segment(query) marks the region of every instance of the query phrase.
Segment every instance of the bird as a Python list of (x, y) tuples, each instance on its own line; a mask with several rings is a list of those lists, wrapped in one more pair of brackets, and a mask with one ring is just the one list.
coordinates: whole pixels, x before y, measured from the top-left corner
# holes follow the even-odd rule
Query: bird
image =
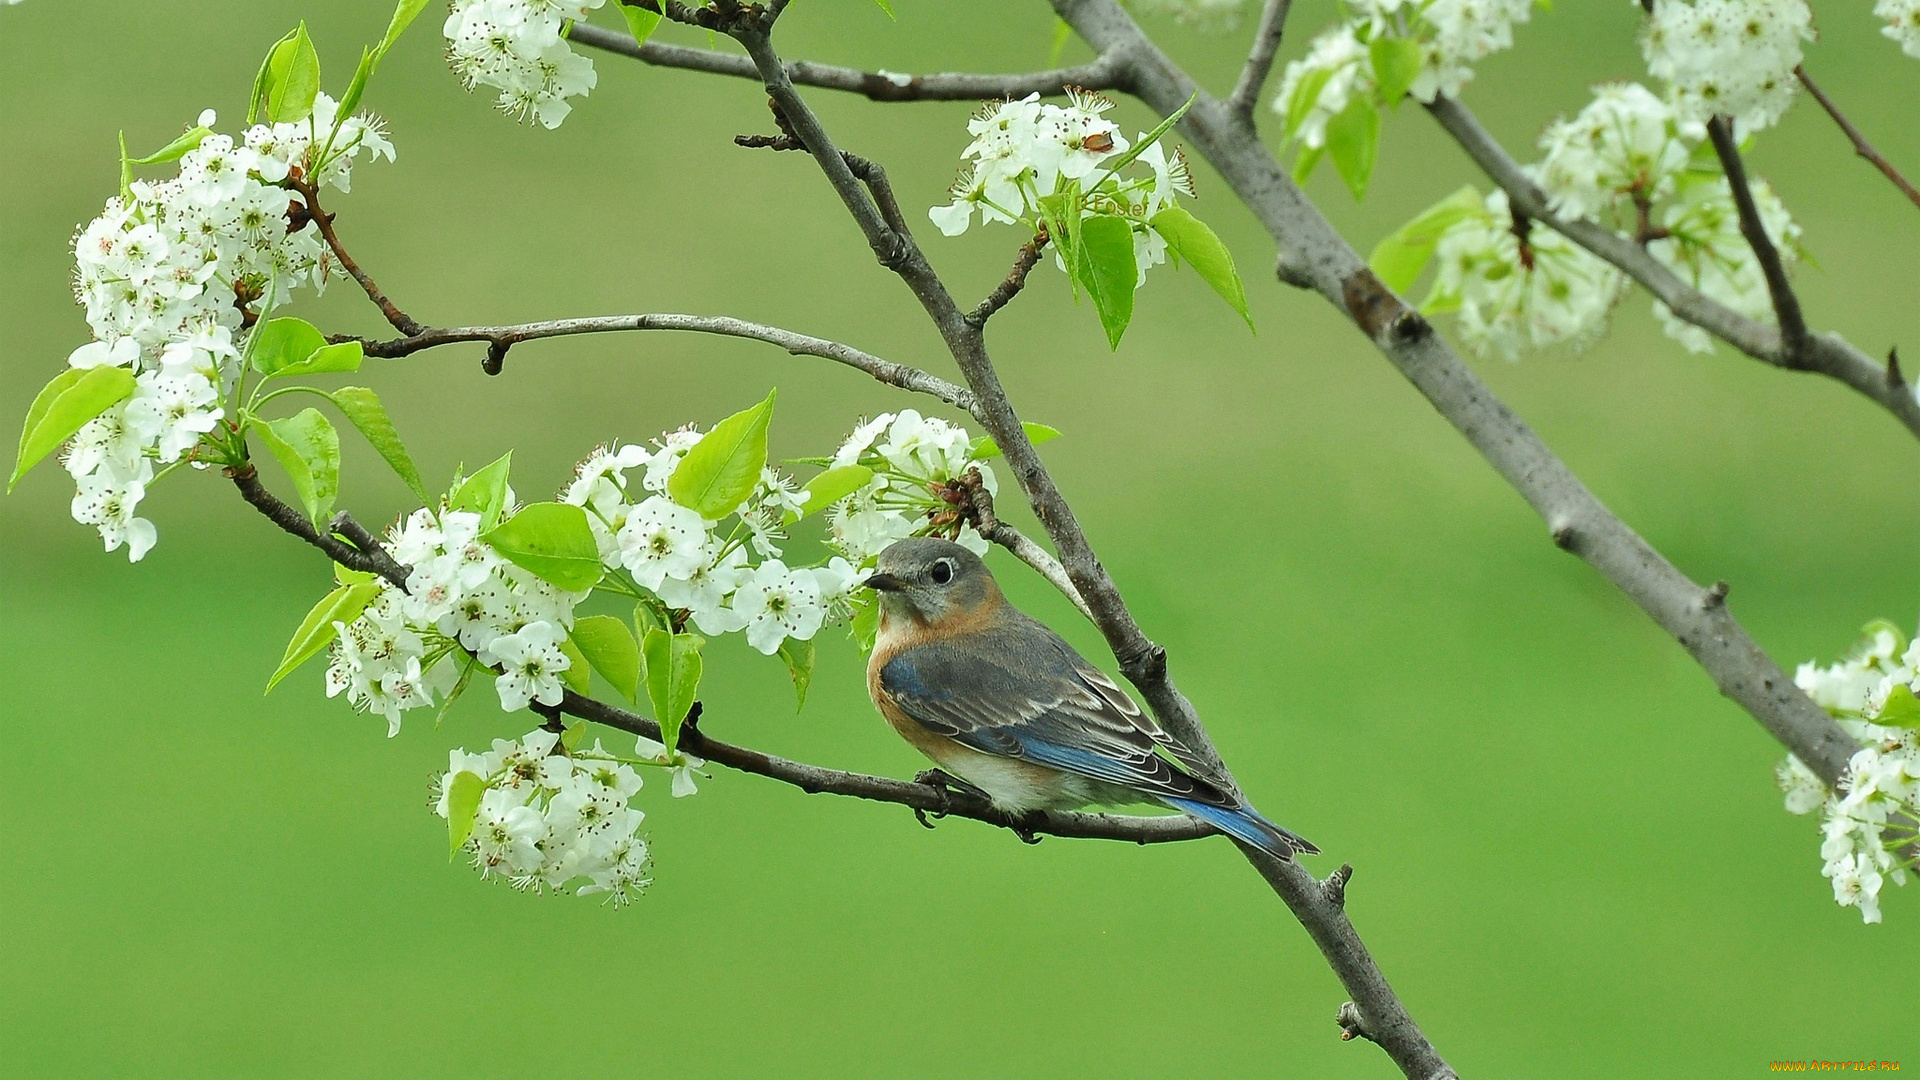
[(1031, 812), (1150, 801), (1190, 815), (1281, 861), (1320, 851), (1314, 844), (1269, 820), (1247, 803), (1233, 783), (1144, 712), (1113, 680), (1048, 627), (1013, 607), (980, 557), (962, 545), (938, 537), (908, 537), (885, 547), (863, 584), (878, 596), (878, 629), (868, 668), (869, 693), (881, 715), (907, 742), (1012, 818)]

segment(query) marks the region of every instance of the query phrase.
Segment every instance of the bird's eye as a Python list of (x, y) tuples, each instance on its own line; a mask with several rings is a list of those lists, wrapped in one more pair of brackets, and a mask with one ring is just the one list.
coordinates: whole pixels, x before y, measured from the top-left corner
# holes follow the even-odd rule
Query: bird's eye
[(942, 559), (934, 563), (930, 571), (931, 578), (936, 584), (945, 585), (953, 579), (953, 564), (948, 560)]

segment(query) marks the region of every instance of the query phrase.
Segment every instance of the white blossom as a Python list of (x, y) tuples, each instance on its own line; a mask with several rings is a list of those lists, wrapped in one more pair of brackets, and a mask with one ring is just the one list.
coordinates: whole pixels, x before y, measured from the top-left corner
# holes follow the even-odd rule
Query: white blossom
[(698, 512), (681, 506), (665, 497), (656, 495), (648, 498), (629, 513), (616, 538), (624, 565), (638, 583), (649, 589), (658, 590), (667, 577), (685, 579), (700, 569), (705, 561), (709, 524)]
[(573, 51), (561, 31), (567, 21), (585, 19), (588, 11), (600, 7), (605, 0), (454, 0), (442, 31), (448, 42), (448, 62), (469, 89), (480, 85), (499, 90), (498, 108), (523, 121), (536, 121), (549, 130), (558, 126), (571, 111), (570, 97), (586, 95), (598, 81), (591, 61)]
[(494, 682), (503, 710), (518, 711), (534, 700), (546, 705), (558, 705), (565, 694), (560, 675), (570, 667), (571, 661), (558, 645), (565, 633), (551, 623), (535, 619), (511, 634), (499, 635), (488, 642), (479, 654), (481, 662), (499, 665), (501, 672)]
[(748, 644), (765, 655), (773, 655), (787, 637), (807, 641), (817, 633), (824, 621), (825, 610), (822, 606), (818, 583), (811, 573), (803, 569), (789, 569), (781, 560), (769, 559), (753, 570), (734, 595), (732, 605), (737, 617), (743, 620)]
[(1538, 142), (1544, 155), (1536, 174), (1555, 211), (1569, 218), (1586, 218), (1616, 228), (1634, 221), (1634, 201), (1647, 205), (1672, 195), (1677, 177), (1687, 167), (1692, 147), (1681, 137), (1670, 105), (1635, 83), (1613, 83), (1595, 88), (1593, 100), (1574, 118), (1552, 124)]
[(1888, 24), (1881, 31), (1884, 36), (1898, 43), (1907, 55), (1920, 59), (1920, 0), (1877, 0), (1872, 13)]
[(1740, 135), (1774, 125), (1792, 102), (1796, 81), (1793, 71), (1802, 61), (1802, 44), (1813, 39), (1812, 16), (1805, 0), (1663, 0), (1654, 5), (1640, 40), (1650, 73), (1668, 83), (1677, 114), (1684, 123), (1703, 124), (1716, 115), (1731, 116)]
[[(1648, 252), (1692, 287), (1749, 319), (1774, 322), (1774, 310), (1763, 270), (1740, 231), (1739, 215), (1725, 176), (1691, 177), (1680, 185), (1676, 198), (1658, 214), (1658, 222), (1670, 235), (1648, 243)], [(1786, 265), (1798, 260), (1800, 229), (1769, 185), (1758, 179), (1749, 183), (1763, 226)], [(1705, 331), (1678, 318), (1658, 300), (1653, 308), (1669, 336), (1682, 343), (1689, 351), (1703, 353), (1712, 350), (1712, 339)]]

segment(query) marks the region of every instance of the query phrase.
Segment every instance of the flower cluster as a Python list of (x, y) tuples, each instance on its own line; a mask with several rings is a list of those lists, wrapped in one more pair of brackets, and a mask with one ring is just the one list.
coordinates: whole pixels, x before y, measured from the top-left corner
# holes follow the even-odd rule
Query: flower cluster
[(1458, 311), (1460, 337), (1477, 352), (1515, 359), (1521, 351), (1565, 344), (1577, 349), (1593, 342), (1604, 330), (1610, 313), (1626, 286), (1623, 274), (1558, 234), (1542, 228), (1520, 229), (1511, 214), (1504, 191), (1494, 191), (1484, 199), (1484, 213), (1466, 216), (1446, 232), (1437, 245), (1438, 275), (1424, 308), (1430, 311)]
[[(379, 121), (363, 116), (338, 118), (336, 102), (322, 93), (307, 121), (252, 126), (239, 138), (207, 132), (180, 157), (177, 175), (160, 181), (135, 180), (74, 238), (75, 292), (96, 340), (73, 352), (71, 367), (124, 366), (136, 375), (134, 393), (84, 426), (69, 444), (63, 461), (78, 486), (72, 509), (76, 521), (96, 526), (109, 552), (125, 544), (132, 560), (140, 559), (157, 539), (153, 525), (135, 514), (155, 471), (179, 462), (225, 414), (222, 402), (237, 378), (247, 316), (285, 301), (304, 282), (323, 288), (327, 266), (323, 241), (284, 182), (295, 170), (318, 183), (348, 191), (356, 158), (394, 157)], [(198, 130), (210, 129), (217, 119), (210, 109), (199, 116)]]
[(1326, 121), (1343, 111), (1356, 96), (1369, 96), (1378, 82), (1368, 45), (1381, 37), (1413, 40), (1420, 45), (1421, 67), (1408, 92), (1421, 101), (1432, 102), (1439, 94), (1455, 95), (1473, 78), (1473, 65), (1495, 52), (1512, 47), (1512, 25), (1528, 21), (1535, 0), (1351, 0), (1348, 19), (1314, 38), (1305, 57), (1287, 64), (1272, 108), (1282, 115), (1303, 117), (1303, 121), (1292, 134), (1312, 150), (1324, 145)]
[(954, 540), (978, 553), (985, 553), (986, 543), (971, 526), (956, 518), (951, 504), (940, 492), (975, 469), (990, 494), (998, 489), (992, 469), (980, 461), (966, 429), (910, 410), (880, 415), (858, 426), (838, 449), (831, 463), (835, 467), (858, 465), (873, 469), (873, 478), (856, 493), (836, 503), (829, 512), (830, 543), (854, 568), (869, 568), (882, 550), (894, 541), (934, 527), (950, 526)]
[[(1749, 318), (1770, 323), (1775, 315), (1764, 272), (1740, 230), (1739, 217), (1726, 176), (1690, 174), (1682, 177), (1674, 200), (1662, 210), (1657, 221), (1664, 236), (1648, 243), (1649, 252), (1696, 290)], [(1786, 265), (1798, 261), (1800, 229), (1766, 181), (1755, 179), (1748, 184), (1765, 230)], [(1712, 350), (1712, 339), (1706, 332), (1674, 315), (1664, 304), (1656, 301), (1654, 309), (1668, 335), (1698, 354)]]
[(516, 741), (493, 739), (491, 750), (478, 754), (450, 750), (448, 770), (437, 779), (435, 812), (444, 819), (454, 813), (455, 778), (468, 774), (484, 785), (464, 848), (485, 877), (502, 877), (520, 889), (560, 891), (578, 880), (577, 895), (605, 894), (616, 907), (631, 902), (648, 884), (649, 847), (638, 833), (646, 815), (629, 803), (644, 784), (634, 765), (656, 762), (619, 758), (596, 741), (590, 749), (566, 751), (555, 732), (537, 728)]
[[(1170, 154), (1156, 141), (1134, 156), (1131, 174), (1114, 173), (1109, 163), (1118, 161), (1133, 145), (1104, 114), (1114, 103), (1100, 95), (1070, 89), (1068, 106), (1040, 102), (1037, 92), (1017, 101), (989, 103), (968, 122), (969, 131), (974, 137), (961, 156), (972, 161), (951, 189), (952, 203), (930, 209), (929, 217), (947, 237), (965, 233), (977, 212), (982, 223), (1018, 223), (1033, 230), (1042, 217), (1041, 200), (1070, 188), (1083, 197), (1081, 216), (1116, 215), (1132, 221), (1138, 284), (1144, 284), (1147, 268), (1166, 261), (1166, 242), (1145, 223), (1181, 195), (1192, 196), (1193, 188), (1187, 164), (1177, 149)], [(1056, 250), (1056, 264), (1066, 269)]]
[(385, 716), (390, 736), (399, 733), (402, 712), (446, 702), (462, 679), (482, 667), (499, 669), (493, 681), (503, 710), (518, 711), (533, 702), (558, 705), (564, 693), (562, 675), (572, 664), (561, 645), (573, 623), (573, 610), (586, 594), (564, 592), (505, 559), (480, 538), (482, 517), (478, 512), (443, 507), (416, 510), (390, 531), (386, 543), (395, 560), (412, 567), (404, 590), (381, 579), (379, 594), (352, 623), (338, 624), (325, 684), (329, 698), (344, 693), (356, 708)]
[(566, 22), (585, 19), (588, 11), (600, 7), (605, 0), (453, 0), (451, 12), (444, 25), (449, 64), (468, 89), (481, 85), (499, 90), (498, 108), (523, 121), (536, 120), (548, 129), (556, 128), (571, 111), (570, 97), (586, 95), (596, 84), (597, 76), (591, 61), (573, 51), (561, 31)]
[(658, 597), (668, 608), (686, 611), (699, 631), (712, 636), (743, 630), (750, 645), (763, 654), (774, 655), (786, 639), (810, 640), (827, 621), (845, 616), (857, 581), (854, 568), (841, 558), (816, 567), (790, 567), (780, 558), (788, 524), (797, 517), (804, 501), (790, 480), (769, 466), (729, 528), (673, 501), (666, 492), (676, 466), (702, 434), (691, 427), (664, 435), (652, 450), (633, 444), (604, 448), (584, 461), (560, 501), (585, 507), (606, 567), (627, 572), (634, 584)]
[(1830, 879), (1837, 904), (1859, 908), (1864, 923), (1880, 922), (1879, 893), (1887, 878), (1902, 886), (1915, 859), (1899, 849), (1915, 840), (1913, 821), (1920, 812), (1920, 702), (1913, 693), (1920, 680), (1920, 643), (1910, 644), (1889, 624), (1875, 624), (1847, 658), (1827, 668), (1808, 662), (1798, 669), (1795, 682), (1864, 746), (1853, 757), (1833, 793), (1796, 757), (1790, 755), (1775, 770), (1790, 813), (1822, 812), (1822, 875)]
[(1899, 44), (1907, 55), (1920, 59), (1920, 0), (1878, 0), (1872, 12), (1888, 24), (1881, 29), (1883, 35)]
[(1772, 126), (1792, 103), (1795, 85), (1794, 69), (1802, 62), (1802, 43), (1813, 39), (1810, 10), (1804, 0), (1663, 0), (1654, 5), (1641, 38), (1641, 48), (1651, 74), (1667, 82), (1679, 117), (1688, 123), (1703, 124), (1717, 114), (1731, 116), (1742, 134)]
[(1618, 228), (1632, 228), (1635, 209), (1671, 195), (1679, 175), (1686, 169), (1699, 135), (1684, 139), (1670, 105), (1637, 83), (1610, 83), (1595, 88), (1593, 100), (1575, 117), (1552, 123), (1538, 141), (1544, 155), (1535, 172), (1555, 211), (1569, 218), (1586, 219)]

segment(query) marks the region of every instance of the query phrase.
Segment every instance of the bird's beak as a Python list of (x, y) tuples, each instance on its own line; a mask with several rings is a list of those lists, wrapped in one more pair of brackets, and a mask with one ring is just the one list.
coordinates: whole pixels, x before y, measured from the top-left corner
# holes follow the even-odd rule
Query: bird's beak
[(904, 582), (893, 575), (881, 572), (871, 575), (861, 584), (870, 589), (885, 592), (896, 592), (904, 589)]

